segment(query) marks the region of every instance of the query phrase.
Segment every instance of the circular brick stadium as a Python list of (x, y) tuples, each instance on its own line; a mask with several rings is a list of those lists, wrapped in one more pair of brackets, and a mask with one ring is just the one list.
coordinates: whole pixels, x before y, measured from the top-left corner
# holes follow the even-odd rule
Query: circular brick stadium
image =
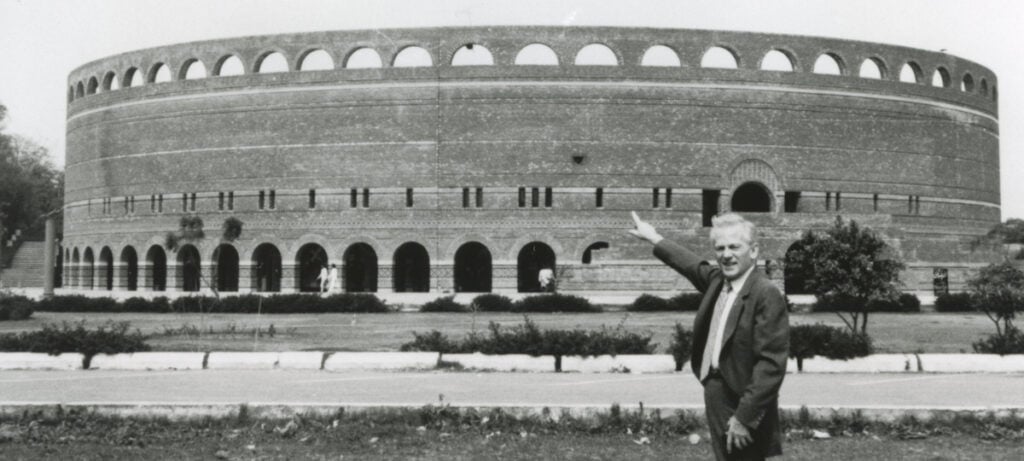
[[(716, 31), (589, 27), (462, 27), (325, 32), (249, 37), (179, 44), (130, 52), (90, 62), (72, 71), (68, 81), (66, 191), (62, 248), (63, 287), (68, 290), (293, 292), (317, 290), (320, 267), (337, 264), (345, 292), (537, 292), (539, 270), (552, 268), (560, 291), (598, 293), (666, 292), (690, 287), (650, 255), (650, 247), (626, 235), (632, 209), (676, 239), (711, 253), (706, 240), (710, 216), (726, 210), (739, 211), (763, 228), (762, 265), (782, 286), (785, 254), (805, 229), (828, 227), (838, 214), (881, 232), (909, 265), (902, 277), (909, 291), (962, 287), (966, 272), (984, 260), (968, 243), (1000, 220), (997, 77), (986, 67), (948, 54), (890, 45), (812, 37)], [(183, 215), (201, 217), (206, 235), (168, 249), (165, 235), (178, 230)], [(238, 239), (223, 239), (220, 227), (232, 216), (243, 223)]]

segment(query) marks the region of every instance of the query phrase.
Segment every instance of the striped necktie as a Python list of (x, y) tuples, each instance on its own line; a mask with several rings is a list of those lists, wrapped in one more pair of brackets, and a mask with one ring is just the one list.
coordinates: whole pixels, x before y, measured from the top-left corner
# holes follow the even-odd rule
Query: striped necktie
[(715, 345), (718, 334), (720, 321), (723, 321), (722, 315), (726, 307), (727, 300), (732, 290), (730, 281), (725, 281), (714, 306), (713, 313), (704, 350), (699, 377), (702, 383), (708, 376), (713, 358)]

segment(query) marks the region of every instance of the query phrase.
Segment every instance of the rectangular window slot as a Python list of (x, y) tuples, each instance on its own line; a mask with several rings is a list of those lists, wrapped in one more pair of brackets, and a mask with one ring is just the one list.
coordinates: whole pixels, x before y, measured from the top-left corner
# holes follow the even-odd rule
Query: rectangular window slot
[(351, 188), (350, 191), (350, 207), (353, 208), (357, 208), (358, 206), (358, 190), (355, 188)]
[(223, 192), (219, 192), (218, 199), (218, 210), (223, 211), (225, 208), (225, 193)]
[(309, 189), (308, 194), (308, 208), (311, 209), (315, 209), (316, 207), (316, 190), (314, 189)]
[(718, 207), (719, 199), (721, 194), (721, 190), (702, 190), (702, 222), (704, 227), (712, 227), (712, 218), (717, 215), (719, 211)]
[(369, 203), (370, 195), (369, 188), (364, 188), (363, 191), (363, 202), (362, 204), (364, 208), (368, 208), (369, 207)]
[(275, 209), (276, 207), (276, 191), (274, 190), (270, 190), (269, 193), (269, 197), (268, 202), (270, 210), (271, 209)]
[(534, 186), (531, 190), (531, 207), (535, 208), (539, 206), (539, 188), (535, 187)]
[(672, 188), (666, 188), (665, 193), (665, 208), (670, 209), (668, 208), (672, 208)]
[(228, 194), (227, 206), (228, 210), (233, 210), (234, 208), (233, 204), (234, 200), (234, 195), (233, 191), (229, 191)]
[(521, 209), (522, 208), (526, 206), (526, 188), (524, 187), (519, 187), (518, 192), (518, 205)]
[(784, 197), (784, 212), (793, 213), (798, 212), (801, 195), (801, 191), (786, 191)]
[(463, 189), (462, 187), (462, 207), (465, 208), (469, 208), (470, 204), (470, 190), (468, 187), (464, 187)]
[(603, 188), (599, 187), (595, 189), (595, 205), (598, 209), (603, 207)]
[(653, 188), (652, 191), (652, 208), (658, 208), (659, 206), (659, 188)]
[(480, 209), (483, 205), (483, 188), (481, 187), (477, 187), (475, 191), (475, 206)]
[(406, 191), (406, 207), (413, 207), (414, 201), (414, 189), (412, 188), (407, 188)]
[(261, 190), (260, 190), (258, 194), (258, 209), (262, 210), (265, 209), (265, 191)]
[(545, 207), (549, 208), (552, 207), (553, 199), (553, 190), (551, 187), (547, 187), (546, 189), (545, 187)]

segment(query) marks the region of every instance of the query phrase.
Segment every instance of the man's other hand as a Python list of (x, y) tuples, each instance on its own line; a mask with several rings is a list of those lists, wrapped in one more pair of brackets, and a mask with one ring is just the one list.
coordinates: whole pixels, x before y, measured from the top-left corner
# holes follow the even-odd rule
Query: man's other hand
[(636, 237), (647, 241), (653, 244), (659, 243), (663, 238), (656, 230), (653, 226), (639, 218), (635, 211), (630, 212), (636, 228), (628, 230), (630, 234)]
[(741, 450), (752, 442), (752, 436), (751, 436), (748, 428), (736, 419), (733, 415), (728, 421), (727, 440), (727, 452), (731, 454), (734, 444), (737, 451)]

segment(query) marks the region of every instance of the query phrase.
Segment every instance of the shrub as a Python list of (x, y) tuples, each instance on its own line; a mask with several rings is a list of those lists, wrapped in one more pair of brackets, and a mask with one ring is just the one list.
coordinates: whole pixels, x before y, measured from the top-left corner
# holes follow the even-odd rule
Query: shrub
[(677, 322), (675, 325), (672, 340), (669, 346), (669, 351), (672, 355), (675, 361), (676, 371), (682, 371), (684, 365), (690, 358), (693, 345), (693, 332)]
[(171, 312), (169, 300), (165, 297), (159, 297), (149, 300), (139, 297), (132, 297), (123, 301), (121, 307), (122, 311), (127, 312), (156, 313), (167, 313)]
[(642, 294), (626, 307), (627, 311), (643, 312), (650, 311), (671, 311), (673, 307), (669, 300), (648, 294)]
[(1024, 354), (1024, 332), (1014, 326), (1003, 333), (1002, 335), (997, 334), (989, 335), (984, 339), (977, 342), (973, 343), (974, 352), (1004, 355), (1009, 354)]
[(897, 299), (893, 300), (873, 300), (868, 302), (867, 306), (867, 310), (871, 312), (920, 312), (920, 301), (916, 295), (908, 293), (901, 293)]
[(414, 340), (410, 342), (400, 345), (400, 351), (405, 352), (421, 351), (447, 353), (455, 351), (458, 345), (450, 340), (446, 335), (436, 330), (433, 330), (427, 333), (421, 334), (417, 332), (413, 332)]
[(832, 359), (846, 360), (852, 358), (867, 356), (872, 353), (872, 346), (870, 337), (865, 334), (852, 332), (847, 329), (833, 327), (821, 324), (793, 326), (790, 330), (790, 357), (797, 359), (798, 370), (802, 372), (803, 359), (821, 356)]
[(974, 308), (971, 299), (970, 294), (965, 292), (959, 293), (945, 293), (938, 296), (935, 301), (935, 310), (938, 312), (973, 312)]
[(24, 296), (5, 293), (0, 293), (0, 321), (15, 320), (13, 321), (28, 319), (33, 314), (33, 309), (34, 301)]
[(419, 310), (421, 312), (466, 312), (470, 309), (468, 307), (455, 301), (453, 296), (443, 297), (437, 298), (422, 305)]
[(697, 311), (699, 308), (703, 298), (702, 293), (682, 293), (669, 299), (668, 302), (673, 306), (670, 310), (677, 311)]
[(560, 312), (599, 312), (600, 309), (592, 305), (587, 299), (577, 296), (554, 293), (541, 295), (531, 296), (523, 298), (513, 304), (513, 312), (539, 312), (543, 313)]
[(514, 309), (514, 304), (511, 299), (505, 296), (497, 294), (483, 294), (474, 298), (470, 304), (470, 308), (483, 312), (510, 312)]
[(325, 298), (326, 304), (326, 312), (339, 313), (384, 313), (389, 312), (388, 306), (381, 300), (374, 295), (370, 294), (354, 293), (346, 293), (332, 295)]
[(130, 324), (126, 322), (115, 322), (109, 321), (93, 330), (87, 330), (83, 321), (73, 324), (65, 322), (60, 325), (52, 324), (44, 324), (41, 330), (0, 335), (0, 351), (19, 352), (41, 352), (55, 355), (66, 352), (76, 352), (84, 355), (83, 368), (87, 368), (93, 356), (100, 353), (107, 354), (146, 351), (151, 349), (145, 342), (145, 338), (139, 331), (129, 332)]
[(40, 300), (36, 304), (36, 311), (57, 312), (121, 312), (122, 308), (114, 299), (106, 297), (96, 298), (92, 298), (80, 295), (61, 295)]

